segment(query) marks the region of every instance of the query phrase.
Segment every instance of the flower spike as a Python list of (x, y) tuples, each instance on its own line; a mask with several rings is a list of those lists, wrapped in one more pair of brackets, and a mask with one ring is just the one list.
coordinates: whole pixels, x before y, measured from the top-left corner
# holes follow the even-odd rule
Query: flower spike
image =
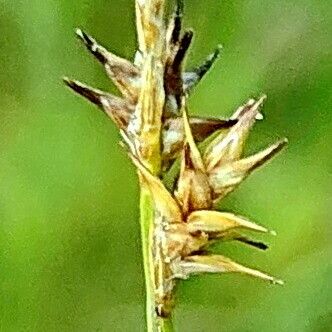
[(231, 213), (221, 212), (209, 210), (200, 210), (194, 212), (190, 214), (187, 220), (188, 226), (190, 231), (194, 233), (198, 231), (209, 233), (219, 233), (226, 232), (230, 230), (239, 229), (245, 229), (254, 231), (259, 232), (267, 233), (269, 231), (264, 227), (256, 224), (240, 216), (236, 216)]
[[(172, 117), (165, 120), (164, 123), (162, 135), (163, 149), (163, 153), (162, 157), (163, 161), (163, 170), (167, 171), (174, 160), (178, 158), (183, 149), (185, 137), (184, 130), (184, 123), (182, 117)], [(237, 121), (236, 119), (230, 120), (211, 118), (197, 117), (193, 116), (189, 118), (189, 121), (193, 137), (196, 142), (202, 142), (216, 131), (228, 129), (232, 127)]]
[[(170, 321), (174, 300), (174, 289), (178, 278), (187, 279), (193, 274), (210, 273), (242, 273), (282, 285), (282, 281), (262, 272), (246, 267), (218, 254), (208, 254), (209, 246), (217, 241), (236, 241), (263, 250), (269, 248), (266, 244), (251, 238), (242, 232), (276, 233), (232, 212), (216, 211), (215, 204), (238, 186), (249, 174), (269, 160), (286, 145), (287, 140), (283, 139), (252, 155), (243, 156), (245, 142), (255, 121), (263, 118), (260, 109), (265, 98), (250, 99), (235, 111), (229, 119), (189, 116), (186, 104), (191, 92), (213, 65), (220, 55), (221, 45), (200, 65), (192, 70), (185, 70), (185, 62), (193, 37), (193, 30), (182, 32), (184, 0), (177, 0), (173, 15), (169, 22), (164, 18), (166, 0), (135, 0), (138, 46), (133, 63), (110, 52), (82, 30), (76, 29), (77, 36), (104, 67), (108, 75), (121, 93), (121, 97), (90, 87), (78, 81), (65, 78), (65, 83), (73, 90), (103, 110), (116, 124), (122, 136), (121, 144), (125, 148), (137, 171), (141, 189), (141, 221), (144, 264), (148, 301), (148, 331), (164, 331)], [(174, 163), (174, 168), (167, 172)]]
[(256, 119), (258, 112), (259, 108), (265, 99), (267, 97), (263, 96), (256, 102), (252, 104), (248, 102), (248, 106), (244, 107), (241, 113), (238, 117), (238, 122), (229, 132), (225, 137), (222, 135), (218, 136), (210, 145), (207, 149), (205, 156), (205, 161), (207, 166), (207, 170), (210, 171), (218, 165), (229, 161), (236, 160), (241, 156), (244, 147), (244, 143), (249, 133), (249, 131), (253, 125)]
[(268, 249), (268, 245), (260, 241), (253, 240), (244, 235), (238, 234), (238, 235), (233, 237), (233, 240), (235, 240), (243, 243), (261, 250), (266, 250)]
[(105, 67), (107, 73), (117, 87), (126, 99), (127, 98), (134, 103), (137, 100), (140, 82), (139, 71), (131, 62), (125, 59), (119, 57), (108, 51), (103, 47), (96, 42), (93, 38), (86, 33), (80, 29), (76, 29), (76, 34), (86, 47)]
[(171, 47), (170, 56), (166, 63), (164, 80), (164, 84), (166, 96), (166, 101), (164, 109), (164, 117), (168, 117), (174, 115), (178, 115), (179, 111), (181, 108), (181, 98), (183, 93), (182, 69), (185, 56), (192, 41), (193, 35), (193, 31), (189, 30), (184, 33), (184, 34), (180, 41), (173, 47)]
[(157, 177), (152, 175), (148, 169), (139, 161), (137, 157), (129, 153), (130, 158), (139, 171), (143, 182), (149, 189), (151, 191), (153, 199), (155, 203), (156, 209), (162, 217), (163, 216), (168, 223), (178, 223), (182, 221), (182, 214), (180, 209), (177, 203), (172, 196), (167, 190), (161, 181)]
[(189, 48), (192, 41), (193, 35), (193, 31), (191, 30), (189, 30), (185, 32), (179, 43), (179, 47), (175, 55), (172, 66), (177, 69), (178, 68), (180, 68), (182, 64), (186, 54)]
[(188, 116), (187, 111), (185, 104), (184, 103), (183, 110), (183, 117), (184, 129), (186, 144), (188, 145), (188, 149), (190, 153), (190, 156), (191, 162), (195, 168), (203, 172), (205, 172), (205, 167), (200, 153), (196, 145), (191, 129)]
[(246, 267), (235, 262), (223, 256), (219, 255), (211, 255), (207, 256), (201, 255), (194, 256), (190, 256), (186, 258), (180, 262), (180, 268), (183, 276), (187, 277), (193, 274), (208, 273), (226, 273), (233, 272), (245, 274), (249, 275), (269, 281), (274, 284), (282, 285), (283, 281), (275, 278), (262, 272)]
[[(247, 236), (242, 234), (238, 231), (234, 230), (229, 231), (217, 233), (210, 233), (208, 234), (209, 238), (209, 244), (211, 244), (218, 241), (219, 242), (226, 242), (235, 241), (243, 243), (252, 247), (254, 247), (261, 250), (266, 250), (270, 247), (268, 245), (260, 241), (255, 240)], [(272, 235), (276, 234), (273, 230), (268, 232)]]
[(214, 168), (209, 174), (210, 183), (213, 188), (215, 200), (219, 200), (235, 189), (247, 176), (257, 168), (262, 165), (269, 160), (276, 154), (284, 148), (287, 144), (287, 139), (282, 139), (264, 150), (253, 155), (249, 157), (232, 162), (232, 161), (221, 165)]
[(176, 3), (175, 12), (174, 10), (173, 16), (169, 25), (167, 33), (167, 39), (170, 45), (174, 45), (178, 43), (179, 40), (182, 27), (182, 22), (184, 5), (183, 0), (177, 0)]
[(104, 92), (100, 90), (92, 88), (76, 80), (72, 80), (64, 77), (64, 81), (68, 87), (69, 87), (77, 93), (84, 97), (94, 104), (98, 106), (115, 122), (118, 127), (122, 129), (126, 128), (130, 117), (133, 112), (133, 107), (125, 100), (109, 93)]
[(221, 45), (218, 45), (215, 51), (207, 57), (203, 63), (199, 66), (190, 71), (183, 74), (184, 88), (184, 89), (186, 93), (190, 93), (193, 88), (198, 84), (205, 75), (211, 68), (217, 59), (219, 58), (222, 47)]
[[(250, 98), (245, 104), (238, 107), (231, 117), (231, 119), (239, 119), (255, 105), (256, 101), (257, 100)], [(255, 118), (257, 120), (261, 120), (264, 118), (262, 114), (258, 111)], [(263, 97), (265, 97), (264, 95)]]
[(191, 130), (186, 109), (184, 104), (183, 111), (183, 117), (185, 136), (186, 141), (184, 146), (180, 173), (176, 190), (175, 195), (182, 206), (183, 213), (186, 215), (193, 210), (202, 209), (208, 209), (212, 207), (212, 201), (211, 190), (208, 177), (206, 173), (204, 164), (199, 151), (194, 140)]

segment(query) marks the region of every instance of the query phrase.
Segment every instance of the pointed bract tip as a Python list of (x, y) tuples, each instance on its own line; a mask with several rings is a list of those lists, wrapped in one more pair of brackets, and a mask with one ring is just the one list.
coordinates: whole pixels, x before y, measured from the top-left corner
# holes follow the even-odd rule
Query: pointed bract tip
[(62, 79), (66, 85), (72, 88), (73, 87), (75, 87), (79, 85), (82, 85), (82, 83), (76, 80), (71, 79), (66, 76), (65, 75)]
[(63, 77), (63, 80), (66, 85), (74, 91), (80, 95), (86, 98), (91, 102), (99, 106), (102, 106), (103, 92), (96, 89), (94, 89), (84, 84), (79, 81), (70, 79), (66, 77)]
[(215, 62), (220, 56), (222, 48), (222, 44), (218, 44), (214, 52), (207, 56), (207, 57), (201, 66), (197, 67), (195, 70), (195, 71), (200, 78), (201, 78), (208, 72)]
[(88, 46), (92, 46), (94, 43), (94, 41), (92, 37), (91, 37), (81, 29), (79, 28), (78, 27), (75, 31), (76, 36)]
[(184, 1), (182, 0), (176, 0), (176, 14), (179, 16), (183, 15), (184, 5)]
[(97, 59), (99, 61), (104, 65), (107, 61), (106, 53), (107, 51), (96, 42), (94, 38), (93, 38), (82, 30), (83, 29), (77, 28), (75, 31), (78, 38), (83, 42), (85, 46)]
[(80, 93), (81, 89), (83, 89), (84, 85), (80, 82), (76, 80), (71, 79), (67, 77), (63, 77), (62, 79), (65, 84), (73, 90), (78, 93)]
[(261, 106), (266, 99), (267, 99), (267, 94), (266, 96), (265, 94), (261, 96), (255, 103), (255, 107), (261, 107)]
[(83, 32), (80, 28), (76, 28), (75, 30), (75, 34), (79, 37), (82, 38), (84, 38), (83, 33)]
[(263, 120), (264, 119), (264, 115), (262, 113), (258, 112), (255, 118), (257, 120)]
[(276, 284), (283, 285), (283, 281), (275, 278), (263, 272), (247, 267), (235, 262), (228, 258), (221, 255), (195, 255), (193, 256), (189, 256), (180, 262), (183, 274), (189, 276), (193, 274), (208, 273), (225, 273), (232, 272), (245, 274), (271, 282), (272, 284)]
[(179, 68), (182, 64), (192, 41), (193, 35), (193, 30), (189, 29), (190, 30), (185, 31), (179, 43), (179, 47), (175, 55), (172, 66), (175, 68)]
[(279, 279), (273, 279), (271, 282), (272, 284), (283, 285), (285, 284), (283, 280)]
[(63, 82), (67, 85), (66, 86), (70, 88), (76, 92), (77, 92), (75, 86), (74, 81), (68, 78), (69, 77), (64, 77), (62, 78)]
[(217, 233), (228, 232), (235, 229), (244, 229), (265, 233), (269, 231), (264, 227), (262, 226), (250, 221), (243, 217), (235, 215), (233, 213), (213, 211), (199, 210), (201, 211), (196, 211), (189, 215), (187, 222), (190, 228), (195, 231), (200, 231), (208, 233)]
[(190, 165), (195, 165), (194, 167), (202, 170), (204, 169), (204, 165), (201, 156), (194, 139), (190, 125), (189, 120), (189, 118), (185, 103), (185, 99), (184, 97), (182, 103), (183, 107), (182, 112), (184, 128), (185, 138), (185, 143), (186, 141), (184, 152), (185, 161), (188, 167)]
[(181, 46), (187, 49), (190, 45), (194, 34), (193, 28), (192, 30), (191, 28), (185, 31), (183, 36), (181, 40)]
[(219, 57), (221, 52), (223, 48), (222, 44), (218, 44), (213, 54), (212, 53), (212, 57), (218, 58)]
[(267, 95), (266, 94), (262, 94), (259, 99), (258, 102), (262, 102), (267, 99)]
[(64, 83), (68, 85), (71, 80), (66, 76), (63, 76), (62, 79)]
[(222, 49), (222, 45), (218, 43), (218, 45), (214, 52), (213, 53), (208, 55), (202, 64), (198, 66), (192, 70), (188, 72), (184, 73), (184, 81), (185, 91), (188, 93), (198, 84), (207, 72), (208, 72), (215, 62), (219, 57)]
[(287, 138), (284, 138), (280, 139), (280, 140), (276, 142), (275, 147), (276, 145), (276, 149), (277, 151), (275, 152), (278, 152), (286, 146), (287, 146), (288, 142), (288, 139)]
[(173, 16), (170, 27), (171, 28), (171, 32), (170, 41), (172, 45), (174, 45), (178, 43), (181, 31), (182, 26), (183, 8), (183, 1), (179, 0), (177, 0), (175, 6)]
[(235, 236), (234, 239), (238, 241), (254, 247), (261, 250), (266, 250), (270, 247), (268, 245), (263, 242), (254, 240), (242, 235), (238, 235), (240, 236)]
[(262, 107), (263, 102), (265, 101), (267, 97), (266, 95), (262, 95), (259, 99), (255, 99), (251, 98), (244, 104), (238, 108), (232, 116), (231, 118), (234, 119), (238, 119), (248, 112), (256, 112), (255, 116), (255, 120), (263, 120), (264, 118), (263, 114), (258, 110)]

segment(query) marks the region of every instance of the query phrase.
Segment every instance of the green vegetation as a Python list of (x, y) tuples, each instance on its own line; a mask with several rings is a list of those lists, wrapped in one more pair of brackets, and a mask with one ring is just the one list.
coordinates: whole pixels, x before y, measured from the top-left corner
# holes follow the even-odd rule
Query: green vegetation
[[(109, 81), (99, 66), (73, 37), (75, 26), (83, 27), (111, 50), (130, 59), (135, 48), (134, 0), (88, 0), (73, 2), (63, 0), (29, 1), (2, 0), (0, 4), (0, 91), (1, 95), (0, 120), (0, 331), (144, 331), (144, 285), (140, 243), (138, 189), (134, 168), (115, 142), (119, 140), (116, 128), (103, 113), (65, 89), (60, 77), (70, 75), (92, 85), (109, 90)], [(237, 243), (219, 244), (215, 249), (236, 260), (272, 273), (285, 280), (285, 287), (276, 287), (244, 276), (232, 275), (208, 275), (180, 283), (177, 293), (178, 303), (174, 316), (179, 331), (283, 331), (327, 331), (331, 323), (330, 274), (329, 265), (331, 249), (328, 237), (331, 215), (331, 140), (332, 118), (330, 104), (331, 71), (328, 58), (331, 47), (328, 18), (329, 2), (312, 0), (294, 1), (247, 1), (187, 0), (185, 25), (194, 27), (196, 34), (188, 66), (197, 64), (221, 42), (224, 47), (221, 58), (190, 100), (190, 109), (193, 114), (228, 116), (249, 97), (266, 93), (268, 97), (263, 109), (265, 120), (256, 124), (248, 145), (256, 151), (279, 138), (287, 135), (290, 146), (270, 164), (255, 173), (221, 204), (221, 208), (245, 215), (278, 232), (277, 238), (264, 238), (270, 242), (271, 250), (264, 253), (248, 248), (244, 250)]]

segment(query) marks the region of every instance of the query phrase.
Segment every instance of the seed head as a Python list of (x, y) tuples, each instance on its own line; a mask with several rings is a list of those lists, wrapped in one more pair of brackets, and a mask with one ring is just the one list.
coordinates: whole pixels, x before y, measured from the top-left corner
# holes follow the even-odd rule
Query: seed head
[[(243, 157), (244, 146), (250, 131), (256, 121), (262, 118), (260, 110), (266, 97), (262, 96), (258, 99), (250, 99), (233, 113), (230, 119), (189, 116), (186, 103), (187, 97), (208, 71), (220, 54), (220, 46), (200, 65), (191, 70), (185, 71), (186, 54), (193, 38), (193, 30), (182, 31), (183, 2), (179, 0), (167, 27), (163, 23), (160, 5), (152, 8), (157, 19), (152, 22), (147, 19), (147, 1), (136, 1), (137, 10), (141, 18), (138, 22), (139, 46), (134, 63), (113, 54), (100, 45), (86, 33), (79, 29), (75, 32), (85, 46), (104, 67), (109, 76), (121, 93), (121, 97), (93, 88), (74, 80), (65, 79), (66, 84), (77, 93), (99, 107), (112, 119), (122, 134), (129, 155), (138, 172), (141, 186), (151, 193), (154, 207), (154, 222), (152, 236), (152, 259), (154, 263), (154, 276), (155, 302), (157, 314), (161, 316), (169, 316), (172, 306), (173, 291), (177, 279), (188, 279), (192, 274), (211, 273), (225, 273), (232, 272), (246, 274), (278, 284), (283, 284), (280, 280), (266, 274), (239, 264), (223, 256), (209, 253), (209, 246), (216, 241), (236, 241), (264, 250), (268, 246), (242, 234), (242, 230), (264, 233), (274, 233), (266, 228), (232, 212), (216, 211), (214, 204), (231, 192), (254, 170), (269, 160), (286, 145), (287, 140), (283, 139), (252, 155)], [(180, 168), (172, 189), (168, 190), (162, 180), (165, 174), (176, 160), (179, 160)], [(202, 153), (197, 144), (213, 136)]]

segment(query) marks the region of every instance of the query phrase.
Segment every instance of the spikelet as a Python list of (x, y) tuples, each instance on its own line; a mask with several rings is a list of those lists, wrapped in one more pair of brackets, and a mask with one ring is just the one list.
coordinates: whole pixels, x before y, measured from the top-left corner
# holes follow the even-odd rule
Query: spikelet
[[(243, 156), (245, 142), (256, 120), (262, 119), (260, 109), (265, 98), (251, 99), (236, 110), (230, 119), (188, 116), (186, 101), (189, 94), (208, 71), (220, 54), (220, 45), (200, 66), (185, 72), (185, 59), (194, 33), (189, 29), (182, 34), (183, 1), (178, 0), (172, 17), (166, 27), (163, 18), (163, 0), (149, 1), (136, 1), (137, 23), (139, 45), (134, 64), (108, 51), (82, 30), (78, 29), (76, 33), (85, 46), (101, 63), (121, 94), (121, 98), (94, 88), (74, 80), (65, 79), (65, 83), (76, 92), (103, 110), (115, 123), (129, 148), (129, 155), (138, 172), (141, 186), (148, 190), (152, 198), (154, 210), (151, 255), (154, 269), (153, 278), (155, 307), (158, 317), (168, 317), (171, 313), (176, 279), (188, 279), (192, 274), (211, 273), (242, 273), (278, 284), (283, 284), (280, 280), (266, 274), (239, 264), (225, 257), (207, 252), (209, 246), (216, 241), (237, 241), (262, 249), (268, 248), (264, 243), (258, 242), (240, 232), (244, 231), (275, 234), (264, 227), (233, 213), (214, 210), (215, 203), (232, 191), (254, 170), (269, 160), (286, 145), (287, 139), (282, 139), (257, 153), (247, 157)], [(168, 190), (161, 179), (176, 159), (180, 159), (180, 168), (172, 191)], [(202, 153), (196, 145), (216, 133)], [(153, 13), (155, 19), (149, 22), (148, 11)]]

